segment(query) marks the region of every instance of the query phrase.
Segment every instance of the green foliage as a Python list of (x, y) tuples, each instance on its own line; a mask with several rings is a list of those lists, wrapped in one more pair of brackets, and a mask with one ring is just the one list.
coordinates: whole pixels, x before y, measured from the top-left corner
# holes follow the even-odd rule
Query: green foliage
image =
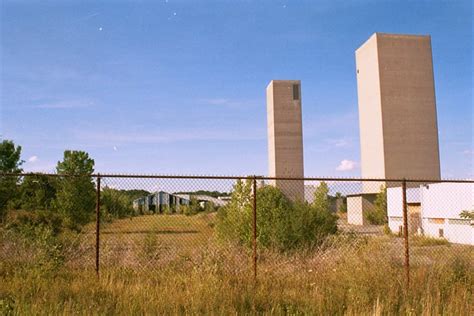
[(20, 192), (19, 205), (21, 209), (32, 211), (37, 210), (46, 210), (51, 209), (52, 203), (55, 198), (56, 194), (56, 186), (55, 179), (51, 177), (44, 175), (29, 175), (24, 178), (20, 186)]
[[(327, 186), (322, 185), (315, 195), (318, 195), (313, 206), (303, 202), (291, 203), (279, 189), (272, 186), (266, 186), (257, 190), (257, 241), (259, 246), (283, 251), (303, 247), (313, 246), (321, 243), (327, 235), (335, 233), (337, 229), (337, 217), (329, 211), (327, 197)], [(252, 239), (252, 196), (251, 192), (252, 184), (249, 180), (245, 182), (239, 181), (235, 184), (230, 203), (219, 209), (216, 229), (220, 238), (235, 241), (250, 246)]]
[(206, 201), (204, 205), (204, 212), (211, 213), (209, 212), (214, 212), (218, 210), (218, 208), (214, 203), (210, 201)]
[(107, 215), (111, 216), (115, 218), (121, 218), (130, 217), (136, 214), (135, 213), (133, 207), (133, 199), (122, 191), (106, 187), (101, 191), (101, 212), (107, 216)]
[(443, 238), (437, 238), (426, 236), (422, 236), (416, 235), (412, 237), (411, 241), (413, 246), (417, 246), (421, 247), (428, 246), (436, 246), (449, 245), (449, 241)]
[(189, 192), (191, 191), (186, 192), (182, 191), (173, 193), (174, 194), (196, 195), (204, 195), (216, 198), (222, 196), (230, 196), (230, 193), (225, 192), (213, 191), (201, 190), (197, 190), (199, 191), (195, 191)]
[(183, 206), (183, 214), (187, 215), (188, 216), (198, 214), (198, 213), (203, 211), (198, 200), (193, 196), (191, 196), (189, 205)]
[[(23, 162), (20, 158), (21, 154), (21, 146), (16, 146), (12, 141), (4, 140), (0, 144), (0, 173), (18, 173), (22, 172), (21, 166)], [(0, 176), (0, 221), (3, 221), (8, 205), (11, 202), (17, 197), (18, 191), (18, 184), (19, 178), (15, 176)]]
[(15, 211), (10, 211), (6, 219), (6, 223), (5, 227), (8, 229), (12, 229), (16, 231), (21, 231), (23, 227), (28, 227), (41, 226), (49, 228), (54, 235), (59, 234), (63, 229), (63, 217), (58, 214), (54, 211), (46, 210), (28, 211), (20, 210)]
[(382, 185), (380, 188), (380, 192), (377, 195), (374, 204), (374, 209), (366, 210), (365, 213), (366, 218), (370, 224), (377, 225), (382, 225), (387, 223), (387, 191), (386, 187)]
[(340, 212), (343, 213), (347, 213), (347, 198), (343, 198), (342, 203), (339, 209)]
[(465, 210), (460, 213), (460, 217), (466, 219), (474, 220), (474, 211), (470, 210)]
[(80, 151), (70, 151), (68, 150), (64, 152), (64, 158), (62, 162), (58, 162), (57, 169), (58, 173), (66, 176), (59, 179), (57, 195), (56, 194), (55, 206), (61, 214), (65, 217), (67, 226), (74, 229), (78, 229), (83, 225), (90, 221), (94, 213), (96, 199), (95, 186), (90, 176), (94, 170), (94, 160), (90, 158), (86, 152)]
[(328, 196), (329, 190), (328, 186), (324, 181), (320, 183), (320, 184), (316, 189), (314, 193), (314, 197), (313, 206), (318, 209), (321, 210), (329, 210), (330, 205)]
[(390, 235), (388, 236), (392, 235), (392, 232), (388, 224), (387, 223), (383, 225), (383, 233), (386, 235)]
[(9, 226), (8, 233), (10, 234), (10, 238), (13, 238), (23, 246), (21, 247), (28, 249), (32, 257), (28, 263), (34, 272), (41, 274), (56, 272), (58, 268), (62, 266), (64, 262), (63, 248), (52, 228), (48, 225), (44, 225), (41, 223), (37, 223), (29, 224), (25, 223), (14, 227)]
[(341, 205), (338, 207), (340, 208), (335, 211), (338, 211), (342, 213), (347, 213), (347, 198), (339, 192), (336, 192), (335, 197), (336, 201), (342, 201)]
[(252, 215), (251, 195), (252, 189), (252, 181), (249, 179), (243, 181), (239, 179), (234, 186), (229, 203), (220, 209), (217, 215), (216, 231), (219, 238), (223, 240), (236, 241), (247, 245), (251, 245), (251, 231), (252, 227), (251, 223)]

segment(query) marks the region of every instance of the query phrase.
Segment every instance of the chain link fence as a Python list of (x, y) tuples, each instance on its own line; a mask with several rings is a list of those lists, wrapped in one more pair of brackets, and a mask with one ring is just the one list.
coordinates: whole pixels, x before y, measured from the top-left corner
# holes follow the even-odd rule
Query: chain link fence
[(371, 273), (390, 275), (408, 290), (411, 277), (435, 269), (460, 255), (472, 257), (474, 238), (474, 182), (467, 180), (447, 180), (435, 181), (419, 180), (308, 178), (301, 179), (254, 176), (230, 177), (198, 176), (152, 176), (114, 175), (68, 176), (53, 174), (1, 175), (1, 181), (10, 185), (2, 187), (2, 245), (0, 260), (14, 264), (41, 262), (47, 268), (56, 264), (55, 258), (69, 268), (79, 270), (94, 269), (98, 273), (120, 270), (148, 273), (166, 273), (170, 271), (209, 270), (230, 276), (258, 280), (262, 278), (275, 280), (275, 285), (287, 286), (293, 283), (305, 283), (309, 288), (321, 286), (348, 271), (355, 273), (346, 277), (357, 278), (357, 270), (363, 265), (378, 266)]

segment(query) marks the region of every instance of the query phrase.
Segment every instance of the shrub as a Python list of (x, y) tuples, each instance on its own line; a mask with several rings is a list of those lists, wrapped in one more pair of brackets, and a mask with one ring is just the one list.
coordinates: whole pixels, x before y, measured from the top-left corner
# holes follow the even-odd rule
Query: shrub
[[(325, 237), (337, 231), (337, 217), (329, 211), (327, 203), (321, 200), (314, 206), (304, 202), (291, 202), (277, 187), (267, 186), (257, 190), (257, 239), (258, 245), (264, 248), (272, 248), (282, 251), (303, 247), (307, 247), (317, 245), (324, 241)], [(232, 240), (250, 246), (252, 242), (252, 210), (251, 182), (238, 181), (234, 188), (231, 200), (227, 205), (219, 209), (216, 227), (218, 235), (221, 239)]]
[[(63, 248), (57, 237), (53, 232), (52, 228), (47, 225), (41, 223), (37, 224), (38, 223), (31, 224), (27, 223), (22, 225), (9, 226), (7, 231), (10, 236), (10, 238), (16, 240), (26, 251), (30, 256), (28, 263), (34, 271), (42, 274), (45, 273), (55, 272), (64, 262)], [(24, 215), (22, 218), (26, 218)]]
[(187, 215), (188, 216), (198, 214), (198, 213), (203, 211), (198, 200), (195, 197), (191, 196), (189, 205), (186, 205), (183, 209), (183, 214)]
[(10, 211), (7, 216), (6, 223), (6, 228), (17, 231), (21, 231), (23, 227), (36, 226), (41, 226), (49, 228), (54, 235), (58, 235), (63, 229), (64, 220), (62, 216), (53, 211), (46, 211), (42, 210), (34, 212), (28, 211), (16, 210), (18, 211)]
[(427, 236), (419, 236), (417, 235), (412, 237), (412, 245), (415, 246), (421, 246), (419, 247), (428, 246), (449, 245), (449, 241), (443, 238), (435, 238)]
[(118, 218), (132, 217), (135, 213), (135, 212), (132, 206), (132, 200), (128, 196), (124, 195), (121, 191), (105, 187), (101, 194), (101, 209), (104, 214), (109, 214), (113, 217)]
[(365, 215), (366, 218), (369, 223), (375, 225), (382, 225), (387, 223), (387, 192), (385, 186), (380, 186), (380, 192), (378, 193), (374, 202), (374, 209), (366, 210)]
[(56, 194), (56, 187), (55, 178), (46, 176), (48, 175), (36, 174), (38, 175), (29, 175), (24, 178), (20, 186), (19, 208), (31, 211), (38, 210), (46, 210), (51, 209), (52, 202), (55, 198)]

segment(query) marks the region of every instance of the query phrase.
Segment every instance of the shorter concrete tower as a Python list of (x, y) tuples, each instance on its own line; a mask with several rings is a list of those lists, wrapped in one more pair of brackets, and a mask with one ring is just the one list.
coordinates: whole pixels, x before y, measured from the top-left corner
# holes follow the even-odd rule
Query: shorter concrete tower
[[(303, 155), (302, 122), (301, 99), (301, 84), (299, 80), (272, 80), (266, 89), (267, 99), (267, 117), (268, 141), (269, 177), (281, 177), (304, 178)], [(277, 187), (289, 198), (294, 201), (299, 200), (303, 201), (304, 197), (304, 181), (300, 180), (276, 180), (269, 182)]]

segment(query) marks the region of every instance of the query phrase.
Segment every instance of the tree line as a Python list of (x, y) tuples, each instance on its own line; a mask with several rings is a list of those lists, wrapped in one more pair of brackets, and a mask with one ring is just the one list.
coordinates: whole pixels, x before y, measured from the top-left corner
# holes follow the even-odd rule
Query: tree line
[[(23, 172), (22, 166), (24, 162), (21, 158), (21, 146), (15, 145), (13, 141), (3, 140), (0, 144), (0, 172), (13, 175), (0, 177), (0, 221), (5, 222), (8, 216), (12, 217), (13, 222), (25, 222), (42, 223), (54, 226), (56, 230), (62, 227), (77, 230), (94, 219), (96, 203), (96, 184), (91, 176), (94, 172), (95, 161), (86, 152), (69, 150), (64, 151), (63, 159), (57, 163), (56, 170), (58, 176), (54, 177), (43, 174), (33, 174), (25, 176), (14, 176)], [(120, 190), (104, 187), (101, 193), (101, 212), (105, 218), (121, 218), (135, 215), (132, 205), (133, 199), (150, 193), (144, 190)]]

